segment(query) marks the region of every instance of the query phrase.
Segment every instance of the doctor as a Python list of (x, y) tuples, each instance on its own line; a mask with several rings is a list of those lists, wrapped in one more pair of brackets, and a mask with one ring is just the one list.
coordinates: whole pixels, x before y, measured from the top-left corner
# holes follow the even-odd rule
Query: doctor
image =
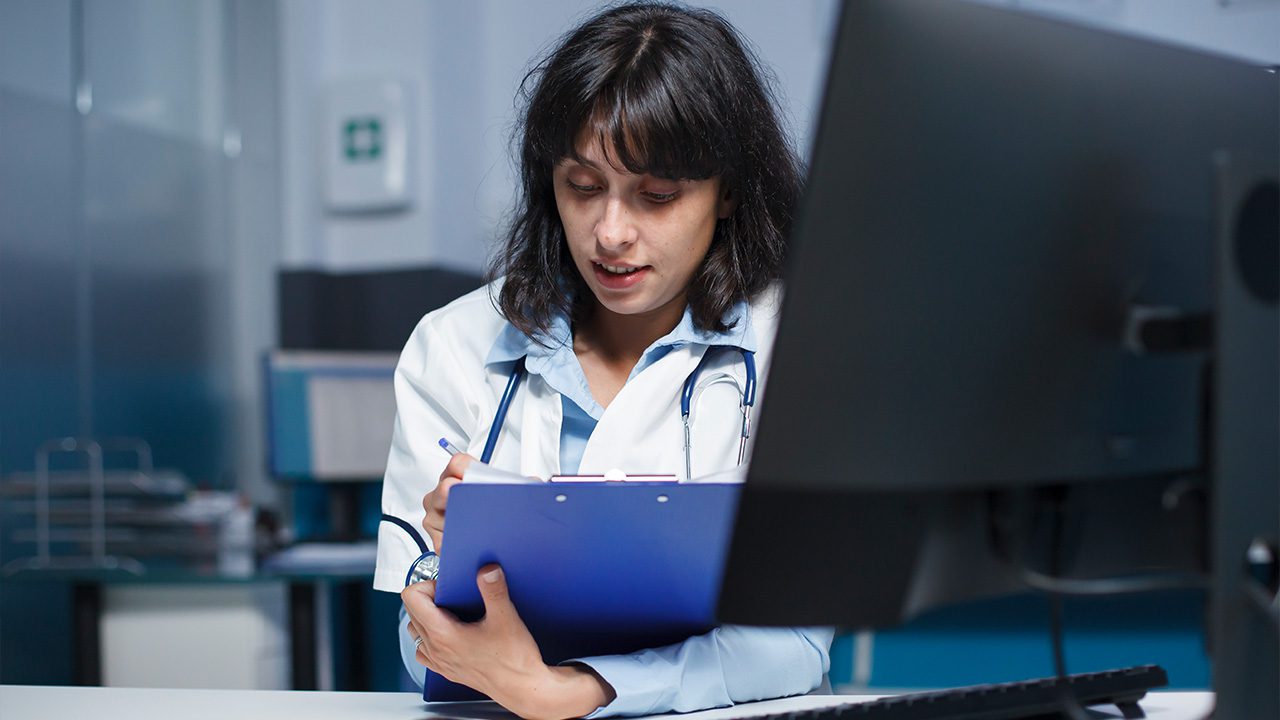
[[(828, 670), (831, 629), (721, 627), (678, 644), (623, 656), (586, 658), (547, 667), (508, 596), (500, 567), (487, 565), (477, 576), (487, 615), (477, 623), (463, 623), (433, 604), (433, 581), (405, 586), (407, 570), (427, 551), (444, 551), (448, 494), (488, 445), (491, 465), (529, 475), (604, 473), (607, 469), (699, 477), (737, 466), (752, 361), (764, 377), (775, 329), (778, 287), (792, 209), (799, 192), (799, 169), (753, 61), (730, 24), (712, 12), (641, 3), (609, 9), (572, 31), (525, 80), (520, 160), (521, 199), (489, 285), (425, 316), (408, 340), (396, 373), (397, 418), (385, 480), (375, 588), (402, 593), (401, 649), (410, 674), (421, 679), (423, 666), (479, 690), (524, 718), (558, 718), (686, 711), (814, 691)], [(451, 458), (435, 444), (443, 436), (465, 451)], [(687, 383), (688, 443), (680, 402)]]

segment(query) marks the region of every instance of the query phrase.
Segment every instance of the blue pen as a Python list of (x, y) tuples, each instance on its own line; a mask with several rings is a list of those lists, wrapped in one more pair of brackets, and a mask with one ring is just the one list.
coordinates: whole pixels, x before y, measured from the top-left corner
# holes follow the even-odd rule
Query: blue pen
[(440, 438), (438, 441), (439, 446), (452, 456), (464, 452), (455, 446), (445, 438)]

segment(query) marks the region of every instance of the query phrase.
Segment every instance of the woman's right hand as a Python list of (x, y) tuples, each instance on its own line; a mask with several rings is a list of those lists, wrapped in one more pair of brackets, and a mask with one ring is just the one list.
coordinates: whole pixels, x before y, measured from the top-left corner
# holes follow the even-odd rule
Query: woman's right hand
[(441, 474), (438, 484), (435, 489), (424, 496), (422, 504), (426, 514), (421, 524), (430, 538), (434, 550), (438, 555), (441, 551), (446, 508), (449, 493), (452, 487), (462, 481), (463, 473), (476, 458), (464, 453), (459, 453), (452, 457)]

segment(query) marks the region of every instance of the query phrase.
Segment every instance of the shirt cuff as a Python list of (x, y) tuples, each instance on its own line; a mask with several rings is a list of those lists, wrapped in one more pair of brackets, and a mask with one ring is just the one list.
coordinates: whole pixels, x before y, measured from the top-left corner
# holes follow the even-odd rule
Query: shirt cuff
[(595, 718), (614, 716), (639, 716), (672, 711), (681, 712), (691, 710), (730, 706), (732, 702), (719, 671), (719, 658), (713, 658), (718, 652), (713, 635), (714, 629), (711, 634), (691, 638), (680, 644), (623, 655), (599, 656), (570, 661), (588, 666), (613, 688), (616, 697), (608, 705), (598, 708), (586, 717)]
[(644, 673), (644, 665), (633, 656), (627, 655), (618, 656), (604, 656), (574, 660), (564, 664), (578, 664), (588, 666), (613, 689), (615, 697), (609, 704), (599, 707), (588, 715), (584, 716), (584, 720), (614, 716), (638, 716), (652, 714), (650, 710), (657, 705), (662, 694), (654, 691), (652, 682), (643, 684), (636, 682), (636, 678)]

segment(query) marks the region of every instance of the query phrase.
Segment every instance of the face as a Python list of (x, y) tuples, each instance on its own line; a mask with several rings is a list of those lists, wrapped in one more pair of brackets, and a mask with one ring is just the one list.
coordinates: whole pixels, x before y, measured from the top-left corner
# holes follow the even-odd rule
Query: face
[(727, 217), (733, 206), (721, 192), (719, 179), (675, 180), (636, 174), (614, 168), (603, 148), (595, 143), (581, 149), (582, 163), (566, 157), (553, 171), (556, 202), (574, 264), (602, 307), (615, 314), (633, 316), (683, 310), (687, 288), (710, 247), (717, 219)]

